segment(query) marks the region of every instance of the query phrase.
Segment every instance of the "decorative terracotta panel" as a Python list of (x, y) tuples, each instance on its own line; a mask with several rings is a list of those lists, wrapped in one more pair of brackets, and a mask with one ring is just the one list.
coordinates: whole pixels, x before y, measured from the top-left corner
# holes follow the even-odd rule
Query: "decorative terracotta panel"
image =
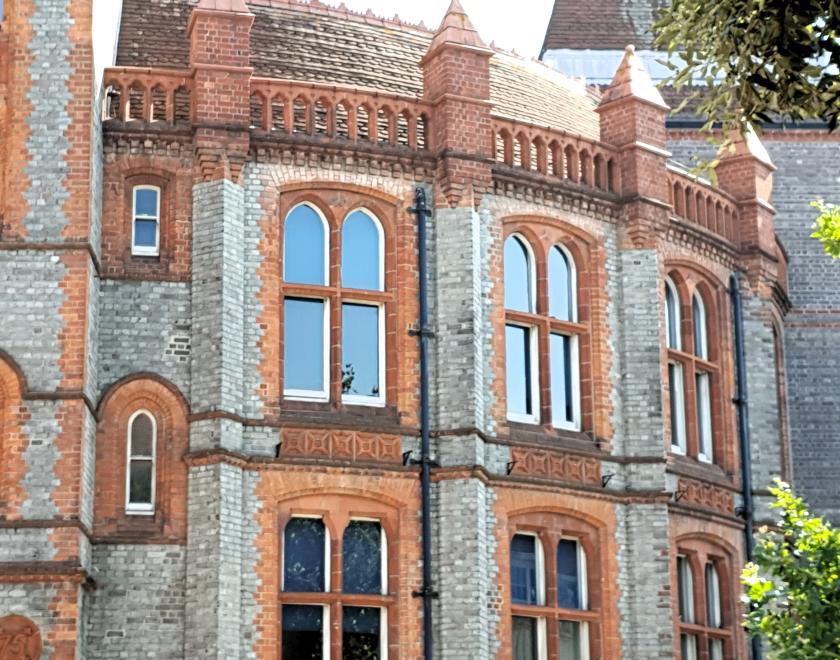
[(0, 619), (0, 660), (36, 660), (40, 658), (42, 643), (40, 634), (36, 625), (28, 619), (17, 615), (9, 615)]
[(735, 509), (731, 492), (723, 488), (691, 479), (680, 478), (678, 491), (679, 495), (679, 501), (731, 515)]
[(281, 457), (299, 457), (344, 460), (366, 462), (400, 463), (401, 457), (400, 436), (352, 431), (335, 431), (329, 430), (284, 428), (281, 433), (282, 442)]
[(569, 481), (588, 484), (600, 484), (600, 461), (596, 458), (568, 454), (557, 451), (520, 448), (513, 448), (511, 455), (512, 461), (516, 463), (514, 470), (516, 475), (563, 481)]

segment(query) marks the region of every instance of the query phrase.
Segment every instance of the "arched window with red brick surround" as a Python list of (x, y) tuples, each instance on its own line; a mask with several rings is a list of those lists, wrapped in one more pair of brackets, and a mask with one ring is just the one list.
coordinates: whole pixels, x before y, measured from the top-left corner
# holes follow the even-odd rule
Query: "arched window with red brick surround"
[(395, 247), (392, 221), (387, 210), (375, 201), (358, 194), (345, 194), (337, 204), (333, 195), (319, 196), (309, 190), (286, 195), (288, 202), (283, 211), (282, 254), (283, 396), (285, 400), (316, 404), (340, 403), (382, 408), (393, 402), (396, 383), (392, 381), (395, 357), (392, 341), (397, 314), (394, 308)]
[(738, 615), (736, 606), (737, 576), (733, 571), (732, 553), (713, 541), (702, 538), (690, 538), (678, 541), (673, 571), (676, 580), (675, 601), (675, 616), (681, 660), (729, 660), (736, 657), (736, 629), (738, 625)]
[(723, 344), (728, 335), (724, 328), (724, 288), (709, 277), (689, 267), (677, 267), (670, 270), (663, 284), (665, 327), (665, 348), (667, 356), (668, 431), (672, 453), (686, 455), (704, 463), (717, 464), (729, 469), (733, 466), (732, 448), (726, 446), (725, 439), (730, 432), (730, 423), (723, 413), (727, 409), (724, 394), (730, 387), (729, 379), (722, 365), (728, 355), (728, 349)]
[(21, 428), (25, 413), (22, 403), (25, 383), (22, 373), (11, 359), (7, 359), (4, 353), (0, 350), (0, 515), (17, 514), (17, 506), (25, 499), (20, 482), (29, 470), (23, 458)]
[(280, 622), (280, 660), (295, 660), (306, 657), (387, 658), (389, 653), (388, 639), (396, 624), (396, 564), (399, 556), (389, 542), (394, 536), (395, 514), (388, 506), (360, 501), (349, 502), (328, 496), (324, 498), (306, 498), (285, 504), (279, 520), (281, 565), (279, 604)]
[(508, 421), (529, 424), (542, 424), (550, 430), (572, 432), (592, 429), (594, 415), (593, 386), (593, 359), (591, 325), (591, 245), (588, 240), (553, 221), (540, 219), (514, 220), (507, 222), (503, 254), (505, 325), (505, 378)]
[(589, 523), (579, 519), (555, 514), (530, 513), (513, 517), (509, 526), (508, 567), (511, 620), (510, 625), (511, 657), (515, 660), (546, 660), (550, 658), (581, 660), (601, 656), (603, 640), (601, 626), (601, 552), (597, 529)]
[(156, 377), (139, 375), (116, 383), (106, 393), (99, 405), (96, 448), (94, 510), (94, 535), (99, 538), (117, 539), (142, 537), (150, 541), (182, 542), (186, 533), (186, 507), (187, 473), (184, 457), (188, 447), (187, 407), (184, 399), (174, 386)]

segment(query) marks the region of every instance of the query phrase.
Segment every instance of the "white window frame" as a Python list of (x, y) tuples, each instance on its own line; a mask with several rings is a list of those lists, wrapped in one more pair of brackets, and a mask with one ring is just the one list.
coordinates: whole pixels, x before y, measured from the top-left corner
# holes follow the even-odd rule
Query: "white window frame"
[(530, 376), (528, 386), (530, 390), (532, 405), (532, 414), (524, 414), (507, 411), (507, 420), (527, 424), (539, 424), (540, 416), (539, 360), (538, 349), (538, 328), (535, 326), (513, 322), (506, 322), (505, 326), (513, 326), (525, 329), (528, 334), (530, 372)]
[[(293, 520), (297, 519), (320, 520), (324, 526), (325, 533), (324, 540), (324, 588), (323, 592), (311, 592), (314, 593), (329, 593), (331, 590), (331, 573), (330, 554), (331, 540), (329, 528), (322, 515), (312, 514), (294, 514), (288, 520), (282, 531), (280, 542), (282, 557), (280, 581), (280, 586), (281, 592), (285, 591), (285, 565), (287, 557), (285, 551), (285, 536), (286, 526)], [(310, 605), (313, 603), (297, 603), (284, 601), (283, 604), (291, 604)]]
[[(537, 295), (536, 276), (535, 268), (536, 268), (534, 252), (530, 242), (521, 234), (515, 232), (506, 237), (503, 243), (503, 253), (504, 251), (504, 245), (508, 240), (516, 238), (525, 249), (528, 274), (528, 297), (529, 301), (528, 310), (524, 313), (520, 310), (509, 310), (515, 312), (532, 314), (536, 313), (536, 299)], [(503, 284), (504, 282), (504, 263), (503, 265)]]
[[(155, 416), (146, 409), (141, 409), (134, 412), (129, 418), (127, 428), (126, 464), (125, 493), (125, 511), (127, 515), (140, 516), (153, 516), (155, 512), (156, 494), (156, 479), (157, 465), (156, 456), (157, 434), (157, 424)], [(151, 477), (151, 503), (131, 503), (130, 498), (131, 476), (131, 465), (133, 460), (149, 460), (149, 456), (134, 456), (132, 434), (134, 421), (141, 415), (147, 416), (151, 421), (152, 426)]]
[(330, 284), (330, 263), (329, 259), (330, 251), (330, 227), (324, 215), (316, 205), (308, 202), (301, 202), (290, 209), (287, 213), (284, 219), (282, 235), (283, 243), (283, 265), (282, 280), (284, 284), (288, 284), (295, 285), (300, 283), (287, 282), (286, 277), (286, 254), (287, 244), (285, 237), (286, 222), (293, 212), (300, 207), (308, 207), (314, 211), (321, 221), (322, 225), (324, 241), (324, 248), (323, 261), (324, 267), (323, 282), (319, 284), (303, 284), (303, 286), (321, 286), (328, 287)]
[(680, 301), (677, 288), (670, 276), (664, 279), (666, 289), (669, 290), (674, 301), (674, 317), (676, 345), (670, 346), (671, 325), (672, 321), (669, 311), (666, 296), (665, 303), (665, 315), (666, 347), (670, 349), (679, 351), (682, 349)]
[(696, 623), (696, 617), (694, 609), (694, 582), (689, 557), (681, 554), (677, 556), (677, 560), (678, 600), (680, 597), (679, 583), (683, 585), (682, 595), (685, 595), (685, 603), (678, 603), (678, 615), (681, 608), (685, 610), (685, 619), (681, 623), (692, 625)]
[[(331, 342), (330, 331), (330, 298), (324, 298), (292, 295), (283, 297), (283, 305), (289, 299), (314, 301), (323, 303), (323, 376), (324, 390), (311, 390), (291, 389), (285, 387), (285, 373), (284, 376), (284, 399), (301, 401), (320, 402), (329, 401), (330, 385), (330, 346)], [(283, 323), (284, 341), (285, 343), (285, 331), (287, 320), (284, 313)]]
[(702, 297), (698, 292), (694, 292), (692, 299), (692, 341), (694, 344), (694, 336), (697, 331), (696, 324), (696, 320), (694, 317), (694, 305), (697, 304), (700, 313), (701, 321), (699, 332), (700, 332), (701, 354), (697, 354), (696, 346), (693, 346), (696, 357), (700, 358), (701, 360), (708, 361), (709, 356), (707, 328), (707, 318), (705, 304)]
[[(671, 419), (671, 449), (672, 453), (685, 455), (687, 451), (687, 445), (685, 415), (684, 369), (682, 363), (675, 361), (669, 361), (669, 373), (672, 365), (675, 369), (674, 393), (676, 397), (676, 405), (672, 406), (676, 411), (676, 419)], [(674, 442), (674, 429), (676, 428), (678, 437), (676, 442)], [(669, 386), (669, 397), (672, 396), (670, 390)]]
[(698, 461), (712, 463), (714, 459), (711, 408), (711, 375), (707, 372), (695, 371), (696, 411), (698, 419)]
[[(557, 416), (557, 412), (552, 405), (552, 427), (559, 429), (577, 431), (581, 429), (580, 394), (579, 340), (579, 335), (559, 332), (551, 332), (550, 335), (564, 336), (570, 338), (570, 358), (572, 362), (571, 368), (572, 408), (573, 420), (565, 420)], [(549, 358), (551, 349), (551, 338), (549, 335)], [(549, 373), (549, 382), (553, 380)], [(551, 360), (549, 359), (549, 368), (551, 365)]]
[[(342, 223), (342, 240), (344, 224), (350, 216), (357, 212), (361, 212), (371, 220), (376, 228), (378, 237), (378, 287), (374, 291), (381, 292), (385, 292), (385, 239), (384, 230), (380, 221), (376, 215), (368, 209), (364, 207), (356, 207), (346, 214)], [(343, 266), (344, 248), (342, 241), (342, 249), (340, 257), (339, 272), (341, 272), (341, 266)], [(342, 281), (342, 287), (344, 286)]]
[[(571, 254), (565, 246), (559, 243), (555, 243), (551, 249), (557, 249), (565, 255), (569, 268), (569, 275), (571, 291), (570, 299), (571, 315), (569, 322), (578, 323), (577, 279), (577, 271), (575, 261)], [(550, 281), (547, 285), (549, 296), (550, 297), (551, 286)], [(549, 299), (549, 309), (551, 307)], [(554, 318), (549, 314), (549, 318)]]
[[(151, 185), (138, 185), (133, 187), (132, 192), (131, 244), (131, 253), (135, 256), (159, 256), (160, 252), (160, 214), (161, 192), (160, 187)], [(153, 247), (136, 245), (136, 223), (137, 219), (155, 222), (155, 244)], [(156, 192), (156, 216), (142, 215), (137, 215), (137, 192), (143, 190), (150, 190)]]
[[(355, 395), (342, 393), (341, 398), (342, 402), (346, 404), (376, 407), (384, 407), (386, 403), (386, 370), (385, 323), (385, 303), (379, 303), (357, 299), (344, 299), (341, 301), (342, 307), (342, 329), (343, 327), (343, 304), (350, 304), (368, 307), (377, 308), (378, 330), (378, 378), (380, 387), (378, 396)], [(343, 352), (341, 362), (343, 366)], [(343, 350), (343, 341), (341, 346)]]

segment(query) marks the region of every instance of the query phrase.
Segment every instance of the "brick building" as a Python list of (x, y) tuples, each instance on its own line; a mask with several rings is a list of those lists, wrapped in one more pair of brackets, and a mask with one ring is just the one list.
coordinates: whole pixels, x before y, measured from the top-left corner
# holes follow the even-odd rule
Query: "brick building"
[[(784, 348), (789, 422), (781, 426), (790, 432), (791, 458), (788, 477), (814, 510), (840, 524), (840, 490), (836, 478), (840, 465), (840, 414), (835, 395), (840, 363), (835, 356), (840, 319), (840, 262), (827, 258), (818, 242), (809, 237), (815, 214), (809, 203), (815, 199), (835, 200), (840, 198), (840, 182), (834, 172), (840, 149), (840, 137), (818, 122), (764, 125), (761, 139), (775, 167), (772, 205), (777, 209), (776, 229), (790, 261), (788, 293), (791, 307), (779, 328)], [(658, 10), (669, 3), (659, 0), (595, 0), (577, 3), (556, 0), (544, 41), (541, 60), (569, 75), (585, 77), (589, 83), (606, 84), (626, 45), (634, 43), (655, 80), (665, 78), (668, 72), (661, 63), (666, 54), (654, 51), (649, 29)], [(675, 160), (692, 166), (695, 157), (707, 158), (714, 153), (697, 130), (704, 122), (688, 110), (667, 117), (668, 136), (667, 147)], [(751, 397), (762, 395), (762, 387), (751, 385)], [(756, 450), (774, 452), (772, 446)], [(674, 98), (670, 104), (676, 107), (680, 99)]]
[[(719, 189), (668, 162), (665, 105), (636, 53), (627, 49), (602, 95), (546, 67), (486, 47), (455, 0), (436, 31), (297, 0), (124, 0), (119, 24), (97, 19), (92, 0), (6, 0), (0, 39), (3, 161), (0, 240), (0, 658), (420, 658), (427, 652), (424, 624), (431, 623), (435, 658), (745, 658), (737, 576), (745, 553), (743, 475), (738, 442), (730, 275), (738, 273), (751, 401), (752, 472), (758, 489), (788, 468), (783, 419), (782, 317), (788, 307), (786, 257), (776, 238), (770, 196), (774, 168), (758, 140), (744, 142), (719, 165)], [(429, 325), (420, 328), (421, 268), (427, 267)], [(430, 470), (430, 531), (423, 528), (423, 468)], [(421, 346), (428, 346), (429, 379), (420, 378)], [(431, 461), (422, 462), (422, 437), (430, 437)], [(424, 217), (418, 187), (427, 197), (433, 215)]]

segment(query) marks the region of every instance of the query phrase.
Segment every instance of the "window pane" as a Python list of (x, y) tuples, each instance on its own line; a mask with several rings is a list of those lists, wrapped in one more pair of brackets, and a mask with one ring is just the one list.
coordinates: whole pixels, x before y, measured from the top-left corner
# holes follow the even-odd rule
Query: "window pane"
[(558, 621), (559, 635), (559, 660), (583, 660), (582, 644), (582, 633), (585, 629), (581, 623), (570, 621)]
[(346, 218), (342, 227), (342, 244), (341, 281), (342, 287), (359, 289), (380, 290), (382, 286), (380, 279), (380, 259), (379, 232), (373, 220), (365, 213), (361, 211), (355, 211)]
[(707, 604), (707, 626), (717, 628), (722, 626), (719, 584), (719, 579), (716, 567), (713, 563), (707, 563), (705, 570), (705, 580)]
[(704, 312), (697, 294), (692, 298), (692, 306), (694, 345), (694, 354), (703, 359), (707, 359), (706, 330), (706, 321)]
[(286, 390), (304, 390), (321, 392), (325, 389), (324, 378), (324, 301), (288, 298), (284, 302), (284, 381)]
[(558, 545), (557, 552), (557, 581), (558, 607), (578, 609), (582, 607), (579, 569), (578, 542), (571, 540), (561, 540)]
[(505, 241), (504, 250), (504, 284), (505, 308), (518, 311), (532, 312), (530, 267), (528, 254), (524, 245), (517, 237), (511, 236)]
[(721, 640), (712, 639), (709, 641), (710, 647), (709, 653), (710, 655), (710, 660), (724, 660), (723, 647), (723, 641)]
[(131, 440), (130, 455), (140, 457), (153, 457), (154, 429), (152, 420), (147, 414), (139, 414), (133, 419), (131, 429)]
[(549, 270), (549, 314), (555, 318), (568, 321), (574, 321), (571, 268), (568, 257), (558, 246), (550, 250), (548, 266)]
[(712, 457), (711, 413), (709, 374), (699, 372), (695, 374), (695, 384), (697, 417), (699, 448), (699, 453), (711, 461)]
[(284, 229), (284, 281), (289, 282), (321, 285), (325, 284), (325, 269), (324, 265), (325, 247), (324, 225), (320, 217), (312, 207), (305, 205), (294, 208), (286, 219)]
[(512, 628), (513, 636), (513, 660), (538, 660), (537, 620), (533, 618), (514, 616)]
[(666, 314), (667, 348), (679, 349), (679, 336), (678, 309), (676, 296), (671, 286), (666, 283), (665, 288)]
[(157, 217), (158, 213), (158, 191), (150, 189), (135, 189), (135, 216), (141, 215)]
[(687, 559), (683, 556), (677, 557), (677, 569), (678, 589), (679, 611), (680, 620), (685, 623), (694, 623), (693, 596), (693, 583), (690, 566)]
[(531, 365), (529, 329), (518, 326), (506, 325), (506, 378), (507, 408), (509, 413), (528, 415), (533, 414), (533, 408), (531, 392)]
[(380, 620), (381, 612), (379, 608), (365, 607), (343, 607), (342, 612), (342, 660), (378, 660), (380, 656)]
[(343, 304), (342, 309), (342, 394), (352, 395), (378, 397), (380, 393), (379, 374), (379, 307), (351, 304)]
[(139, 460), (135, 459), (130, 462), (129, 501), (130, 504), (152, 504), (152, 491), (153, 465), (152, 461), (143, 459)]
[(550, 367), (552, 418), (555, 424), (570, 424), (575, 422), (574, 401), (574, 386), (572, 380), (572, 339), (566, 335), (551, 334), (550, 339), (550, 355), (551, 363)]
[(293, 518), (288, 523), (284, 531), (284, 579), (283, 590), (289, 592), (325, 592), (325, 574), (324, 570), (326, 533), (323, 521), (319, 519)]
[(149, 220), (135, 219), (134, 224), (134, 247), (144, 247), (153, 248), (157, 246), (157, 220)]
[(538, 604), (537, 585), (537, 562), (536, 537), (518, 534), (513, 537), (511, 544), (511, 586), (512, 602), (519, 604)]
[(347, 593), (380, 594), (382, 590), (382, 544), (381, 527), (379, 523), (363, 521), (351, 521), (345, 529), (342, 546), (343, 560), (342, 569), (343, 591)]
[(696, 660), (697, 656), (696, 651), (696, 637), (692, 635), (681, 634), (681, 660)]
[(282, 610), (282, 660), (323, 660), (323, 608), (318, 606), (283, 605)]
[(682, 370), (680, 366), (669, 362), (668, 368), (670, 401), (671, 431), (671, 437), (672, 445), (677, 447), (684, 448), (684, 435), (683, 430), (684, 408), (684, 403), (682, 391)]

